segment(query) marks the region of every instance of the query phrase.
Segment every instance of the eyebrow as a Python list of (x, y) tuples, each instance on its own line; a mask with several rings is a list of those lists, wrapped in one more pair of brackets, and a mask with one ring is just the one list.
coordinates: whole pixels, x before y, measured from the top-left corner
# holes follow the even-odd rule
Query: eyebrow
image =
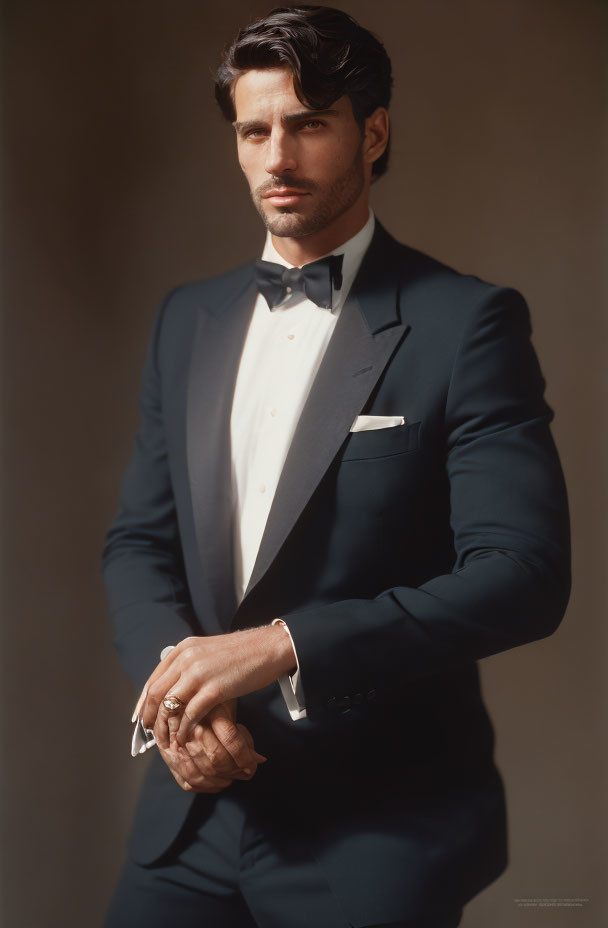
[[(323, 110), (304, 110), (296, 113), (286, 114), (281, 117), (281, 122), (288, 125), (297, 122), (314, 119), (321, 117), (340, 116), (339, 110), (333, 109), (325, 109)], [(238, 134), (251, 128), (256, 128), (264, 124), (264, 120), (250, 120), (242, 122), (234, 121), (233, 125)]]

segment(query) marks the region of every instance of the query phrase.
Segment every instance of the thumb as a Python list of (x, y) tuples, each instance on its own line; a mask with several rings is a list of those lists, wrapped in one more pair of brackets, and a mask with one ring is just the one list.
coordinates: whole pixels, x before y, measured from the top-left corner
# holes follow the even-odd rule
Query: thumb
[(211, 709), (207, 716), (208, 719), (227, 718), (233, 723), (236, 721), (237, 705), (237, 700), (234, 698), (218, 704)]
[(269, 759), (255, 750), (253, 737), (245, 725), (241, 723), (236, 723), (236, 726), (242, 734), (247, 746), (255, 753), (257, 762), (262, 763), (266, 762)]

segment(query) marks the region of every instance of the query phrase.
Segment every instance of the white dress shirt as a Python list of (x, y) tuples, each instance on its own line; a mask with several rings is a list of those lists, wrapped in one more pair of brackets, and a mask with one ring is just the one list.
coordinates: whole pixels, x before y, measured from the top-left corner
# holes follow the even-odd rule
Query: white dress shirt
[[(342, 289), (334, 291), (331, 311), (317, 306), (301, 292), (294, 292), (271, 311), (261, 293), (257, 296), (239, 365), (231, 414), (234, 562), (236, 601), (241, 602), (251, 575), (283, 466), (303, 408), (335, 327), (338, 317), (373, 235), (375, 220), (371, 210), (367, 222), (356, 235), (329, 254), (343, 254)], [(292, 719), (297, 720), (306, 716), (298, 666), (293, 676), (285, 675), (278, 679)], [(275, 250), (268, 232), (262, 258), (289, 267), (293, 267)]]

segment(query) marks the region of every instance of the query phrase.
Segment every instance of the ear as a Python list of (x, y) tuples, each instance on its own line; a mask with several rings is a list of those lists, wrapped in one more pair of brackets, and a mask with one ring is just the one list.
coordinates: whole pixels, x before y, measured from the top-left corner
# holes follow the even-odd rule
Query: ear
[(369, 164), (373, 164), (384, 152), (388, 143), (390, 128), (388, 110), (383, 107), (378, 107), (372, 114), (365, 119), (365, 130), (363, 146), (364, 161)]

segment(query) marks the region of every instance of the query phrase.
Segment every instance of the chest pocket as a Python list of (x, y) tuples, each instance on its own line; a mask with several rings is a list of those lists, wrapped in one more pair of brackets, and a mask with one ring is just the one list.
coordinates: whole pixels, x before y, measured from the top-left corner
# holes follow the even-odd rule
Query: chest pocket
[(343, 450), (340, 460), (343, 462), (385, 457), (415, 451), (419, 449), (419, 437), (421, 421), (379, 429), (364, 430), (350, 433)]

